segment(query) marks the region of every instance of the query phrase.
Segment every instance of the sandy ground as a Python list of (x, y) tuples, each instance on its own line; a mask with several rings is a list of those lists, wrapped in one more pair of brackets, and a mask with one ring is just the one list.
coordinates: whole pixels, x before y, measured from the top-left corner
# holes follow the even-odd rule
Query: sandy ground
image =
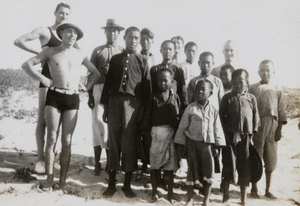
[[(12, 117), (5, 117), (5, 111), (1, 110), (0, 129), (0, 205), (61, 205), (65, 206), (84, 205), (167, 205), (170, 204), (165, 200), (166, 192), (160, 189), (159, 191), (162, 197), (159, 202), (152, 204), (148, 203), (151, 190), (149, 175), (142, 176), (138, 173), (133, 174), (132, 188), (138, 197), (131, 199), (126, 198), (121, 189), (124, 175), (121, 173), (117, 173), (117, 191), (112, 198), (103, 198), (102, 193), (107, 187), (108, 176), (105, 171), (101, 172), (100, 176), (94, 176), (93, 172), (94, 166), (93, 153), (91, 135), (91, 122), (90, 111), (86, 104), (86, 99), (83, 98), (81, 104), (77, 126), (73, 137), (72, 148), (72, 156), (67, 178), (68, 185), (66, 191), (43, 192), (38, 187), (39, 183), (46, 181), (46, 175), (31, 174), (37, 179), (26, 183), (16, 177), (16, 173), (17, 169), (24, 168), (34, 169), (34, 165), (37, 160), (35, 138), (34, 134), (36, 123), (36, 117), (34, 116), (19, 120)], [(275, 200), (270, 200), (264, 197), (265, 183), (264, 175), (258, 184), (260, 199), (247, 199), (247, 205), (253, 206), (262, 205), (266, 206), (283, 205), (300, 205), (300, 132), (297, 126), (299, 119), (292, 119), (283, 129), (283, 137), (279, 144), (279, 160), (277, 170), (275, 170), (273, 177), (272, 192), (279, 198)], [(19, 92), (12, 97), (1, 101), (1, 108), (8, 107), (10, 108), (32, 110), (36, 109), (37, 97), (32, 95), (28, 96), (25, 92)], [(175, 182), (177, 183), (174, 191), (180, 201), (176, 205), (185, 205), (186, 192), (183, 186), (185, 181), (184, 177), (176, 177)], [(217, 174), (213, 186), (212, 194), (210, 198), (211, 205), (222, 205), (222, 195), (217, 188), (220, 186), (220, 174)], [(239, 188), (235, 186), (231, 186), (230, 190), (231, 200), (231, 205), (240, 205), (239, 192)], [(203, 196), (199, 195), (196, 189), (195, 205), (202, 205)], [(59, 174), (59, 170), (55, 169), (55, 181), (58, 181)], [(100, 161), (104, 167), (106, 163), (105, 155)], [(56, 147), (60, 150), (60, 144)]]

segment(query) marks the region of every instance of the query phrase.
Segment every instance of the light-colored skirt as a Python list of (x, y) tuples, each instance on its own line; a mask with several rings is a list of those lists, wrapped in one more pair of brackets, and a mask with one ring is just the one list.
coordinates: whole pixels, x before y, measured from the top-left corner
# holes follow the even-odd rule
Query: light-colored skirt
[(151, 134), (152, 139), (151, 143), (150, 154), (150, 169), (158, 169), (171, 170), (176, 171), (179, 167), (177, 154), (175, 149), (173, 140), (174, 132), (175, 132), (173, 128), (172, 127), (167, 125), (162, 125), (164, 126), (156, 126), (152, 127)]

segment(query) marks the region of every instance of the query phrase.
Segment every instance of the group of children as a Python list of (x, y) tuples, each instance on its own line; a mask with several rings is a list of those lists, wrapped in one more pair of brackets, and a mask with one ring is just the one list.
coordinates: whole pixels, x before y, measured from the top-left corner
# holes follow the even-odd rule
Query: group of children
[[(159, 198), (157, 188), (161, 180), (161, 174), (160, 170), (164, 170), (164, 178), (167, 184), (168, 192), (168, 199), (171, 203), (175, 199), (173, 193), (174, 173), (179, 167), (181, 158), (186, 158), (188, 167), (186, 184), (187, 188), (187, 203), (193, 203), (194, 190), (195, 186), (202, 187), (202, 192), (204, 196), (204, 205), (208, 205), (215, 169), (220, 151), (222, 149), (222, 177), (221, 190), (223, 194), (223, 202), (227, 202), (230, 198), (229, 193), (229, 183), (235, 184), (235, 172), (237, 169), (238, 177), (237, 183), (240, 187), (241, 195), (241, 204), (245, 206), (246, 196), (246, 189), (251, 181), (251, 165), (249, 148), (253, 139), (255, 147), (265, 162), (266, 186), (265, 196), (271, 199), (276, 197), (269, 191), (272, 172), (275, 168), (277, 159), (277, 142), (280, 138), (282, 125), (287, 123), (285, 114), (282, 89), (271, 81), (274, 73), (274, 63), (269, 60), (262, 61), (259, 67), (260, 82), (250, 86), (248, 72), (244, 69), (236, 69), (230, 65), (223, 65), (220, 70), (220, 79), (211, 74), (214, 63), (214, 55), (209, 52), (203, 52), (199, 58), (200, 75), (193, 78), (189, 81), (187, 90), (182, 79), (186, 78), (182, 69), (171, 62), (172, 58), (172, 52), (175, 46), (170, 40), (162, 42), (161, 49), (163, 60), (162, 64), (151, 68), (152, 94), (148, 106), (147, 113), (144, 118), (144, 133), (148, 133), (151, 137), (150, 160), (150, 172), (152, 187), (151, 201), (155, 201)], [(258, 191), (256, 182), (252, 182), (251, 196), (258, 198)], [(195, 43), (184, 49), (190, 50), (195, 48)]]
[[(183, 37), (177, 36), (162, 43), (160, 51), (163, 57), (163, 63), (154, 66), (154, 57), (149, 50), (153, 40), (154, 34), (146, 29), (141, 32), (135, 27), (129, 27), (124, 33), (125, 49), (114, 52), (109, 51), (113, 46), (118, 35), (123, 28), (110, 18), (104, 28), (108, 39), (106, 47), (108, 52), (101, 56), (104, 67), (96, 65), (97, 59), (92, 59), (92, 63), (78, 50), (76, 41), (83, 37), (83, 32), (74, 24), (62, 23), (66, 19), (56, 22), (52, 29), (42, 28), (43, 32), (53, 39), (53, 29), (62, 41), (25, 62), (22, 67), (29, 75), (45, 84), (44, 100), (41, 96), (40, 110), (45, 113), (48, 134), (46, 148), (46, 166), (36, 164), (42, 173), (47, 173), (47, 188), (54, 186), (53, 166), (54, 162), (54, 152), (61, 115), (63, 132), (62, 136), (61, 173), (59, 188), (64, 189), (66, 182), (66, 176), (71, 154), (71, 139), (76, 124), (79, 102), (77, 85), (79, 81), (78, 69), (83, 63), (91, 73), (87, 87), (88, 94), (93, 94), (93, 88), (99, 92), (96, 102), (94, 97), (89, 99), (89, 105), (92, 109), (96, 104), (101, 103), (103, 107), (103, 121), (108, 127), (107, 169), (109, 173), (109, 185), (103, 196), (110, 197), (116, 192), (116, 171), (121, 170), (125, 171), (125, 180), (122, 189), (126, 197), (136, 197), (130, 187), (132, 172), (136, 170), (137, 154), (137, 136), (141, 136), (150, 143), (148, 151), (152, 189), (151, 199), (153, 203), (159, 198), (158, 187), (162, 186), (168, 190), (167, 198), (171, 202), (176, 199), (173, 193), (174, 179), (174, 172), (180, 168), (180, 162), (184, 157), (187, 162), (187, 203), (193, 203), (194, 187), (199, 186), (204, 196), (204, 205), (208, 205), (215, 171), (219, 169), (219, 153), (222, 152), (222, 181), (223, 203), (229, 200), (229, 184), (235, 182), (235, 170), (238, 174), (238, 184), (241, 190), (241, 202), (244, 206), (246, 199), (246, 188), (252, 183), (251, 196), (258, 197), (257, 182), (252, 180), (250, 156), (251, 141), (265, 162), (266, 186), (265, 196), (272, 199), (276, 197), (270, 192), (271, 177), (277, 162), (277, 143), (280, 139), (282, 126), (287, 123), (284, 107), (282, 88), (273, 83), (274, 65), (272, 61), (266, 59), (260, 63), (258, 73), (261, 78), (260, 82), (250, 86), (248, 72), (243, 69), (236, 69), (230, 64), (226, 63), (213, 74), (214, 56), (209, 52), (200, 53), (198, 65), (194, 63), (198, 47), (194, 42), (188, 42), (185, 46), (186, 62), (182, 63), (182, 56), (179, 51), (184, 45)], [(34, 70), (34, 66), (47, 60), (52, 79)], [(95, 143), (95, 174), (99, 176), (101, 166), (99, 162), (102, 148)], [(62, 3), (57, 6), (55, 13), (57, 19), (63, 13), (70, 14), (70, 6)], [(24, 42), (31, 40), (31, 33), (19, 37), (15, 44), (31, 52)], [(43, 161), (44, 131), (37, 138), (39, 154), (39, 162)], [(232, 57), (232, 49), (225, 52), (229, 63)], [(140, 42), (143, 48), (141, 55), (136, 51)], [(45, 121), (42, 112), (41, 123)], [(76, 99), (69, 99), (73, 94)], [(65, 54), (64, 50), (73, 52)], [(57, 59), (57, 51), (61, 57)], [(101, 52), (95, 49), (96, 54)], [(160, 176), (163, 169), (163, 178)], [(74, 80), (74, 74), (78, 75)], [(96, 122), (95, 127), (100, 125)], [(99, 84), (98, 88), (93, 86)]]

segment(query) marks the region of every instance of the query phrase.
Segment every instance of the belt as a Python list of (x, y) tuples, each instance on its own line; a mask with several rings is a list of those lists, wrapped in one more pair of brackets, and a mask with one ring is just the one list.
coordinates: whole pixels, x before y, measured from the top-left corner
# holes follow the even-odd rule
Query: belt
[(57, 92), (63, 94), (71, 95), (80, 93), (76, 90), (61, 89), (51, 86), (50, 88), (49, 86), (49, 89)]

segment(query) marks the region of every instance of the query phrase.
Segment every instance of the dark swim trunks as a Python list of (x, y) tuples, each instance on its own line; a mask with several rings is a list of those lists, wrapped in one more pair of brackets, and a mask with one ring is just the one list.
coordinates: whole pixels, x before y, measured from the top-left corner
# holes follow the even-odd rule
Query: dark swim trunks
[(79, 108), (79, 102), (80, 102), (79, 98), (79, 94), (66, 94), (60, 93), (56, 91), (49, 89), (48, 90), (46, 100), (46, 106), (51, 106), (56, 108), (62, 112), (66, 111), (67, 110), (78, 110)]

